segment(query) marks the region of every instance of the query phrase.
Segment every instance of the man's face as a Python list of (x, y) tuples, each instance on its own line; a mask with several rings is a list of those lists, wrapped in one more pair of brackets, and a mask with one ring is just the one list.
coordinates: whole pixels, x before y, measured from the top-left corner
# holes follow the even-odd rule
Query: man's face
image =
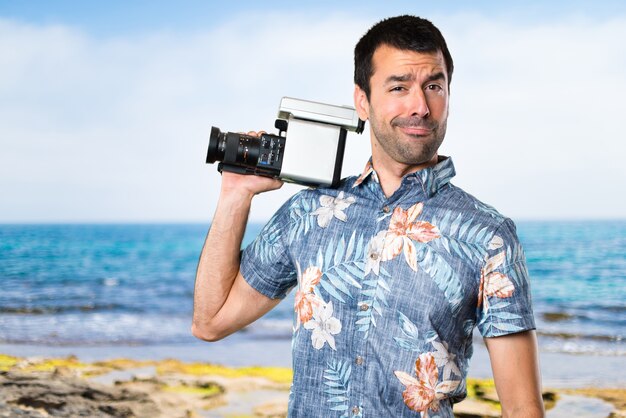
[(400, 50), (383, 44), (376, 49), (372, 59), (374, 71), (370, 81), (370, 98), (357, 86), (355, 90), (355, 102), (360, 119), (369, 119), (372, 139), (372, 155), (380, 161), (390, 159), (398, 163), (409, 166), (421, 165), (436, 160), (437, 151), (444, 138), (446, 132), (448, 111), (448, 83), (445, 63), (441, 53), (420, 53), (408, 50)]

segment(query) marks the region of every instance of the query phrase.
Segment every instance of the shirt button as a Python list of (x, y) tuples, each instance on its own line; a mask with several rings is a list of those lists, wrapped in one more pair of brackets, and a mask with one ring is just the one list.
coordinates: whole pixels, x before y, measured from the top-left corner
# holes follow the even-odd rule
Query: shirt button
[(371, 254), (370, 258), (374, 260), (377, 260), (379, 257), (380, 256), (376, 253), (372, 253), (374, 254)]
[(353, 415), (358, 415), (360, 412), (360, 408), (358, 406), (354, 406), (351, 411), (352, 411)]
[(384, 213), (389, 213), (390, 211), (390, 210), (389, 206), (384, 206), (382, 209)]
[(357, 356), (355, 360), (356, 365), (360, 365), (359, 366), (363, 364), (364, 362), (364, 360), (362, 356)]
[(369, 309), (369, 305), (366, 303), (362, 303), (361, 305), (360, 303), (359, 309), (362, 311), (367, 311)]

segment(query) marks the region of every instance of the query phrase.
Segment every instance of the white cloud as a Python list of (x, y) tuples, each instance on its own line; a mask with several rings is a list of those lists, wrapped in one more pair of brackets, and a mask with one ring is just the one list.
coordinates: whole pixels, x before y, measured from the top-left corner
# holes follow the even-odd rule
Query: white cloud
[[(626, 47), (621, 40), (626, 36), (626, 19), (622, 17), (603, 22), (596, 22), (579, 19), (529, 27), (509, 25), (478, 18), (471, 30), (452, 31), (451, 43), (454, 47), (458, 72), (453, 85), (451, 131), (446, 146), (456, 158), (465, 177), (460, 184), (471, 184), (471, 190), (506, 213), (517, 218), (570, 218), (623, 217), (626, 212), (626, 201), (616, 193), (626, 174), (625, 166), (621, 163), (626, 155), (626, 145), (621, 142), (626, 130), (621, 122), (622, 97), (626, 97)], [(462, 24), (462, 19), (449, 25)]]
[[(233, 131), (272, 127), (280, 97), (289, 96), (349, 105), (352, 97), (352, 49), (355, 42), (373, 21), (357, 21), (339, 15), (313, 21), (300, 14), (270, 14), (264, 18), (240, 16), (202, 33), (154, 33), (124, 38), (97, 38), (67, 26), (31, 26), (0, 19), (0, 183), (3, 196), (0, 221), (181, 220), (209, 220), (220, 188), (216, 168), (203, 164), (210, 125)], [(626, 91), (625, 17), (606, 21), (563, 21), (548, 25), (522, 26), (469, 15), (434, 19), (446, 36), (457, 65), (452, 87), (451, 120), (443, 152), (453, 155), (459, 172), (457, 183), (512, 217), (618, 217), (626, 213), (626, 203), (612, 190), (623, 188), (624, 128), (619, 124), (621, 103)], [(369, 154), (367, 135), (350, 137), (344, 173), (358, 173)], [(251, 219), (266, 219), (296, 187), (287, 185), (282, 191), (257, 197)], [(281, 25), (259, 25), (258, 21), (281, 21)]]

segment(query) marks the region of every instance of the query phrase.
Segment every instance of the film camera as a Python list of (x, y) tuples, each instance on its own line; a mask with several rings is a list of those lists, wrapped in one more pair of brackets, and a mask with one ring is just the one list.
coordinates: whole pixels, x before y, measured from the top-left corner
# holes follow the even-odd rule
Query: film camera
[(288, 182), (312, 186), (336, 186), (340, 180), (347, 131), (362, 133), (365, 122), (360, 120), (354, 108), (320, 103), (304, 100), (282, 97), (275, 126), (279, 131), (278, 135), (264, 133), (259, 137), (229, 132), (221, 132), (219, 128), (212, 127), (209, 142), (206, 163), (214, 163), (219, 160), (218, 169), (243, 174), (250, 174), (278, 178)]

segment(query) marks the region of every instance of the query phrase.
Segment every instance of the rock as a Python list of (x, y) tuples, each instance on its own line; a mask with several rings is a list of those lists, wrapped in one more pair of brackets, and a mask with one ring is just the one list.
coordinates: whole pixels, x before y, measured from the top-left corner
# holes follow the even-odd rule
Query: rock
[(177, 377), (168, 376), (164, 377), (151, 377), (147, 379), (132, 378), (128, 381), (115, 381), (116, 387), (123, 388), (148, 395), (155, 402), (163, 417), (172, 418), (185, 418), (198, 416), (196, 412), (212, 408), (221, 405), (224, 401), (222, 396), (225, 391), (224, 387), (214, 382), (193, 377)]
[(545, 320), (549, 322), (555, 322), (569, 320), (575, 317), (571, 314), (563, 312), (547, 312), (543, 314), (544, 321)]
[(40, 412), (33, 410), (25, 410), (8, 405), (5, 403), (0, 401), (0, 418), (38, 418), (47, 416)]
[(70, 378), (74, 378), (78, 377), (78, 373), (74, 370), (64, 366), (59, 366), (54, 369), (53, 373), (53, 377), (58, 378), (63, 377)]
[(29, 357), (31, 358), (26, 358), (22, 359), (13, 366), (17, 369), (21, 369), (40, 364), (44, 362), (46, 360), (42, 357)]
[(626, 418), (626, 388), (583, 388), (579, 389), (573, 389), (567, 390), (564, 392), (571, 394), (587, 396), (601, 399), (611, 404), (614, 408), (609, 418)]
[(288, 404), (287, 400), (279, 400), (270, 402), (259, 405), (254, 408), (254, 412), (255, 416), (265, 418), (283, 418), (287, 417), (288, 411)]
[(453, 410), (455, 418), (484, 418), (501, 417), (501, 411), (491, 404), (470, 398), (467, 398), (459, 403), (454, 405)]
[(155, 417), (160, 415), (160, 411), (154, 402), (145, 394), (122, 389), (105, 387), (81, 379), (52, 372), (26, 373), (16, 371), (0, 372), (0, 417), (31, 417), (36, 418), (48, 416), (64, 417), (88, 416), (93, 418), (106, 417)]
[(544, 403), (544, 407), (546, 411), (547, 411), (553, 408), (556, 404), (559, 398), (558, 394), (556, 392), (552, 391), (544, 391), (542, 394), (542, 398)]
[(481, 388), (481, 392), (479, 394), (477, 390), (477, 395), (480, 399), (488, 401), (495, 403), (499, 403), (499, 398), (496, 389), (491, 387), (484, 387), (486, 388)]

